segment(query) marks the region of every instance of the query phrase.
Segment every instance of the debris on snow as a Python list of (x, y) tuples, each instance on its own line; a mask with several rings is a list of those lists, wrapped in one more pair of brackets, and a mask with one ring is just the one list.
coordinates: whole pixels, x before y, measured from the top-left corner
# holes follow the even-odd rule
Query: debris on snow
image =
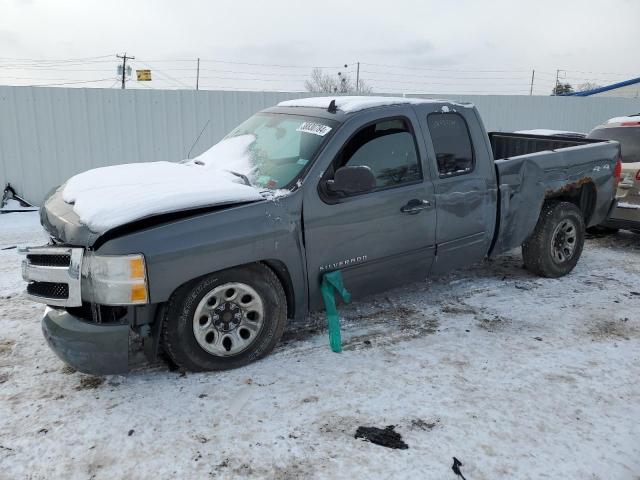
[(82, 376), (76, 389), (77, 390), (82, 390), (93, 389), (97, 388), (103, 384), (105, 380), (105, 377), (89, 376)]
[(374, 444), (393, 449), (409, 449), (408, 445), (402, 440), (402, 436), (399, 433), (395, 431), (395, 425), (389, 425), (383, 429), (372, 427), (359, 426), (354, 436), (357, 439), (361, 438)]

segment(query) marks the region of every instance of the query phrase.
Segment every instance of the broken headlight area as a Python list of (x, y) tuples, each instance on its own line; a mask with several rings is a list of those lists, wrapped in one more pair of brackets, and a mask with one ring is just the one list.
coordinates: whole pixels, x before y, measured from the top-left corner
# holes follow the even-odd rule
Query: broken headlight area
[(144, 256), (139, 254), (116, 256), (106, 256), (87, 253), (84, 257), (82, 265), (82, 276), (81, 285), (82, 299), (85, 302), (109, 306), (144, 304), (148, 303), (148, 286)]

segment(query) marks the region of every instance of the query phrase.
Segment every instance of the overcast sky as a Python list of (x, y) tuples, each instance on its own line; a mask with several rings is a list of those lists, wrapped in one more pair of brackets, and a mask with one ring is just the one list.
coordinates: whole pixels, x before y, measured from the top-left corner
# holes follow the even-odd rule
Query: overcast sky
[(304, 90), (304, 82), (313, 66), (322, 66), (331, 76), (343, 71), (355, 77), (356, 62), (361, 62), (360, 76), (378, 92), (413, 93), (513, 93), (528, 94), (532, 68), (536, 70), (534, 93), (548, 94), (554, 83), (557, 68), (562, 70), (560, 78), (575, 85), (588, 81), (604, 84), (640, 76), (640, 0), (493, 1), (456, 0), (442, 1), (380, 1), (352, 2), (327, 0), (315, 2), (284, 0), (257, 1), (137, 0), (0, 0), (0, 83), (19, 85), (92, 81), (71, 86), (116, 87), (117, 52), (134, 54), (133, 69), (151, 68), (154, 81), (143, 84), (132, 79), (126, 88), (194, 88), (197, 56), (202, 58), (200, 84), (203, 88), (278, 90)]

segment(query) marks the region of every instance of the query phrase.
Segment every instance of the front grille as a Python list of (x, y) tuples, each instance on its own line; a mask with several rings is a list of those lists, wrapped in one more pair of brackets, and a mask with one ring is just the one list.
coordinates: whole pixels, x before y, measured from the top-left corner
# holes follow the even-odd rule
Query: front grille
[(84, 252), (83, 248), (66, 247), (46, 245), (39, 247), (27, 247), (19, 251), (26, 256), (22, 263), (22, 275), (27, 284), (27, 294), (31, 300), (49, 305), (68, 307), (82, 305), (81, 292), (81, 283), (82, 261)]
[(69, 285), (64, 283), (42, 282), (33, 282), (28, 284), (27, 288), (27, 292), (32, 295), (49, 298), (58, 299), (67, 299), (69, 295)]
[(70, 264), (71, 256), (67, 254), (48, 255), (46, 254), (30, 254), (26, 256), (31, 265), (43, 266), (64, 267), (68, 267)]

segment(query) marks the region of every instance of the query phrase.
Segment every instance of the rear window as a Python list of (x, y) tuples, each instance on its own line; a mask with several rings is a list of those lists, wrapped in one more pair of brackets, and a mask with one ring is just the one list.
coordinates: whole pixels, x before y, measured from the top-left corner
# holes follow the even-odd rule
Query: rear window
[(622, 163), (631, 163), (640, 162), (640, 126), (629, 126), (627, 127), (596, 127), (586, 138), (618, 141), (621, 145)]
[(468, 127), (463, 117), (457, 113), (433, 113), (428, 115), (427, 120), (429, 131), (435, 152), (439, 174), (441, 178), (469, 173), (474, 169), (474, 156)]

